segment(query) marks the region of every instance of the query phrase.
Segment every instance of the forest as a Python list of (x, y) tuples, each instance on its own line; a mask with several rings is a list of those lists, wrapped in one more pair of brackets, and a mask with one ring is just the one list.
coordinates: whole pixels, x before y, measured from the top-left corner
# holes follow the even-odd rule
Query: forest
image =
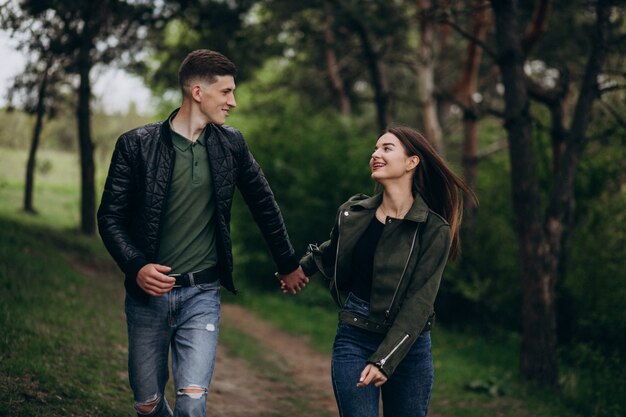
[[(163, 119), (179, 105), (178, 65), (189, 51), (200, 48), (219, 50), (237, 64), (237, 107), (227, 122), (241, 130), (273, 189), (295, 249), (303, 255), (308, 243), (326, 241), (338, 205), (355, 193), (373, 193), (368, 161), (378, 134), (388, 126), (403, 125), (419, 129), (478, 195), (479, 205), (465, 204), (461, 257), (447, 266), (436, 307), (441, 325), (476, 334), (516, 334), (520, 345), (519, 369), (524, 380), (558, 393), (570, 390), (572, 398), (585, 392), (579, 406), (588, 416), (617, 416), (626, 414), (624, 373), (626, 369), (626, 19), (626, 8), (620, 0), (298, 0), (101, 0), (0, 0), (0, 27), (28, 60), (4, 94), (8, 103), (0, 112), (0, 153), (19, 148), (29, 155), (19, 175), (23, 188), (9, 195), (5, 179), (0, 192), (31, 216), (40, 216), (48, 203), (37, 193), (51, 163), (38, 158), (38, 150), (51, 149), (75, 154), (80, 176), (75, 178), (79, 196), (72, 215), (81, 234), (97, 235), (95, 215), (111, 153), (118, 135), (133, 127)], [(275, 283), (259, 276), (272, 276), (275, 266), (242, 199), (233, 206), (232, 227), (237, 279), (256, 291), (274, 291)], [(112, 112), (97, 101), (92, 91), (94, 80), (104, 68), (117, 68), (141, 77), (154, 96), (151, 114), (139, 114), (131, 102), (129, 113)], [(306, 306), (326, 305), (327, 292), (319, 279), (300, 299)]]

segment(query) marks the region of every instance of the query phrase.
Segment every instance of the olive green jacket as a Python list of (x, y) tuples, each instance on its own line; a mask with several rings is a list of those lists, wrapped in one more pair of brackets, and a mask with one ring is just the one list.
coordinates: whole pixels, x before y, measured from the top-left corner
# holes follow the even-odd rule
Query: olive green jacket
[[(443, 218), (428, 208), (421, 196), (417, 195), (411, 208), (404, 219), (387, 218), (385, 226), (375, 252), (369, 318), (351, 317), (347, 322), (359, 327), (386, 334), (377, 351), (367, 360), (376, 365), (388, 376), (392, 374), (422, 331), (431, 327), (434, 316), (434, 304), (448, 256), (451, 239), (449, 225)], [(319, 271), (330, 280), (331, 293), (341, 308), (347, 296), (353, 248), (375, 215), (376, 210), (382, 201), (382, 193), (371, 197), (358, 193), (339, 207), (330, 240), (320, 245), (309, 245), (309, 250), (300, 262), (306, 275), (310, 276)]]

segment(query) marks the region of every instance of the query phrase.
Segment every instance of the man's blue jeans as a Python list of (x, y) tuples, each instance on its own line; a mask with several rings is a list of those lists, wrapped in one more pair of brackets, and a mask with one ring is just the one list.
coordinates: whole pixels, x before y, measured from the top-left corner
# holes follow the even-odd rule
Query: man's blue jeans
[[(430, 332), (426, 332), (420, 335), (408, 353), (386, 383), (378, 389), (372, 384), (362, 388), (356, 386), (362, 371), (367, 364), (367, 359), (376, 351), (385, 336), (345, 324), (340, 321), (334, 342), (332, 360), (332, 381), (340, 417), (379, 417), (379, 398), (382, 394), (384, 417), (422, 417), (426, 416), (434, 379), (434, 371), (432, 359)], [(368, 303), (350, 294), (343, 308), (354, 313), (367, 317), (369, 309)]]
[[(209, 284), (203, 284), (193, 287), (176, 287), (161, 297), (151, 297), (148, 304), (140, 303), (127, 294), (125, 304), (128, 328), (129, 356), (128, 364), (130, 385), (134, 393), (135, 408), (139, 416), (206, 416), (206, 394), (213, 373), (217, 346), (220, 311), (220, 283), (216, 282)], [(173, 414), (164, 396), (164, 389), (169, 376), (168, 367), (168, 353), (171, 345), (172, 365), (176, 395), (175, 409)]]

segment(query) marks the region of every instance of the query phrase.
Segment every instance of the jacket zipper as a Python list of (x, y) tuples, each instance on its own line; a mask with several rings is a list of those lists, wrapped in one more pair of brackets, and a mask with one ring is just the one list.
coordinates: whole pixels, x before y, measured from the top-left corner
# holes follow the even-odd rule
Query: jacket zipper
[(414, 234), (410, 250), (401, 276), (395, 289), (394, 294), (392, 298), (388, 308), (385, 312), (385, 317), (389, 319), (390, 311), (392, 307), (399, 290), (399, 288), (405, 275), (415, 244), (420, 225), (418, 224), (414, 233)]
[(344, 305), (343, 304), (341, 300), (340, 291), (339, 293), (337, 282), (337, 272), (338, 258), (340, 242), (340, 231), (341, 219), (341, 215), (345, 213), (346, 212), (342, 211), (339, 216), (337, 228), (337, 245), (335, 258), (334, 273), (334, 285), (337, 296), (337, 300), (340, 306)]
[(376, 363), (376, 365), (382, 368), (390, 357), (395, 353), (406, 340), (410, 337), (409, 334), (405, 334), (405, 335), (395, 347), (394, 345), (394, 347), (389, 354)]

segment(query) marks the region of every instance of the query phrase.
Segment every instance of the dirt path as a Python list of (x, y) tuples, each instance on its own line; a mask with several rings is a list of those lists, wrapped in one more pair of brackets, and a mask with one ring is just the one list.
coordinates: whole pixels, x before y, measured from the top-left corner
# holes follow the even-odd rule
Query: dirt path
[(223, 345), (219, 347), (215, 371), (208, 395), (208, 415), (212, 417), (247, 417), (301, 415), (306, 416), (335, 416), (337, 412), (330, 381), (330, 359), (309, 348), (307, 342), (278, 330), (239, 306), (225, 303), (222, 307), (222, 328), (232, 328), (255, 339), (265, 352), (265, 359), (271, 362), (282, 376), (262, 374), (246, 360), (233, 357)]
[[(208, 417), (280, 417), (284, 416), (311, 417), (333, 417), (338, 416), (330, 379), (330, 359), (309, 347), (306, 338), (293, 336), (279, 330), (238, 305), (222, 304), (222, 329), (231, 328), (256, 340), (259, 349), (265, 351), (265, 359), (271, 361), (283, 376), (260, 374), (258, 367), (251, 364), (246, 360), (233, 356), (222, 343), (219, 348), (215, 372), (209, 391), (207, 405)], [(444, 417), (434, 410), (429, 410), (429, 417)]]

